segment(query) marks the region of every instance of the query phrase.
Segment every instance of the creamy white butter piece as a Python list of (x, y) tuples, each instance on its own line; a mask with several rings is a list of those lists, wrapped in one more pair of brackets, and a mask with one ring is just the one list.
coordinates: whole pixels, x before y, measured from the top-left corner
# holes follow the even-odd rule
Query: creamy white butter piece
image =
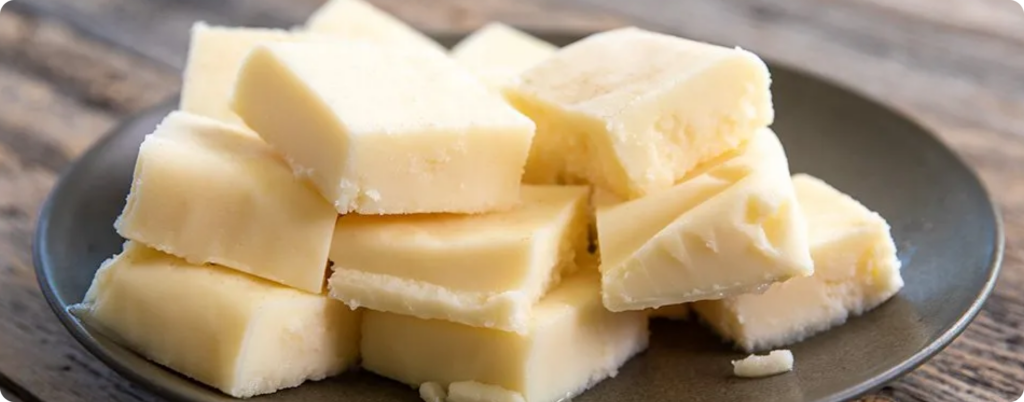
[(202, 22), (194, 23), (191, 32), (191, 40), (183, 79), (180, 103), (180, 110), (208, 117), (236, 125), (243, 125), (242, 120), (230, 109), (230, 99), (237, 75), (244, 59), (255, 46), (261, 43), (313, 40), (313, 36), (279, 29), (223, 27), (210, 26)]
[(483, 86), (475, 77), (446, 57), (422, 52), (408, 52), (356, 43), (341, 44), (293, 43), (257, 47), (243, 66), (234, 97), (234, 109), (251, 128), (286, 157), (297, 175), (310, 179), (340, 213), (381, 214), (437, 213), (477, 213), (511, 209), (518, 201), (521, 176), (534, 130), (534, 123)]
[(492, 22), (473, 33), (454, 46), (451, 52), (452, 57), (479, 77), (485, 84), (496, 90), (501, 90), (519, 76), (522, 72), (554, 54), (558, 47), (502, 23)]
[(427, 382), (420, 385), (419, 390), (420, 398), (425, 402), (445, 402), (447, 398), (447, 393), (442, 385), (435, 382)]
[(527, 183), (574, 183), (585, 181), (602, 186), (624, 198), (635, 198), (667, 190), (697, 166), (720, 156), (748, 141), (758, 128), (770, 125), (774, 119), (768, 68), (756, 55), (743, 50), (726, 48), (632, 28), (624, 28), (596, 34), (564, 48), (522, 74), (516, 84), (504, 92), (513, 104), (536, 121), (538, 128), (524, 178)]
[(134, 242), (128, 242), (121, 254), (103, 263), (82, 304), (72, 307), (76, 315), (119, 343), (155, 362), (237, 398), (245, 398), (297, 386), (308, 380), (319, 380), (339, 373), (357, 364), (360, 315), (336, 300), (292, 289), (217, 266), (197, 266)]
[(554, 402), (576, 395), (605, 378), (612, 377), (627, 360), (648, 346), (647, 316), (642, 312), (611, 313), (602, 306), (599, 294), (599, 277), (593, 269), (585, 269), (568, 278), (534, 307), (531, 315), (531, 327), (526, 334), (471, 327), (439, 320), (426, 320), (395, 314), (367, 310), (364, 314), (362, 352), (364, 369), (412, 385), (433, 381), (445, 385), (467, 381), (497, 386), (518, 394), (527, 402)]
[(366, 41), (380, 46), (399, 47), (411, 49), (423, 49), (441, 53), (445, 51), (439, 44), (396, 18), (362, 0), (330, 0), (313, 13), (306, 23), (306, 28), (309, 32), (339, 37), (344, 39)]
[(734, 369), (734, 374), (738, 377), (755, 378), (771, 376), (792, 371), (794, 364), (794, 358), (792, 352), (788, 350), (775, 350), (764, 356), (751, 355), (744, 359), (732, 362)]
[(473, 381), (453, 382), (449, 387), (447, 402), (526, 402), (521, 394), (494, 385), (484, 384)]
[(754, 351), (789, 345), (843, 323), (851, 316), (859, 315), (878, 306), (896, 294), (904, 285), (900, 272), (900, 263), (889, 226), (884, 219), (855, 200), (816, 178), (801, 173), (792, 177), (798, 200), (809, 227), (809, 241), (816, 272), (811, 277), (797, 278), (773, 285), (762, 294), (741, 295), (717, 301), (696, 302), (693, 307), (712, 328), (745, 350)]
[(337, 213), (311, 186), (295, 179), (289, 167), (268, 145), (237, 127), (185, 112), (172, 112), (143, 142), (140, 148), (132, 185), (125, 208), (114, 225), (121, 236), (183, 258), (195, 264), (215, 263), (313, 293), (321, 293), (325, 282), (327, 259)]
[(457, 215), (451, 214), (371, 216), (350, 214), (338, 219), (330, 256), (334, 270), (329, 282), (330, 294), (349, 305), (425, 318), (442, 319), (474, 326), (521, 332), (528, 329), (532, 306), (565, 275), (576, 270), (575, 259), (587, 254), (587, 227), (590, 220), (586, 207), (588, 191), (587, 187), (523, 186), (521, 204), (509, 211), (476, 215)]
[(597, 216), (604, 303), (611, 311), (637, 310), (730, 296), (762, 289), (775, 282), (810, 275), (813, 271), (807, 240), (806, 222), (800, 213), (783, 148), (775, 134), (763, 128), (736, 154), (708, 164), (668, 190), (642, 198), (598, 209)]

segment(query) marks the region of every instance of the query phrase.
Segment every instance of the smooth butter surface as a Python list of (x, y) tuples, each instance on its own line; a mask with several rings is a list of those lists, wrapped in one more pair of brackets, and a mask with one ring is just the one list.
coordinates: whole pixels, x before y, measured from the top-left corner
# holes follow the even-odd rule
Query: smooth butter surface
[(266, 144), (236, 128), (210, 119), (182, 112), (172, 112), (141, 145), (131, 190), (125, 207), (115, 226), (121, 236), (183, 258), (193, 263), (215, 263), (313, 293), (320, 293), (323, 289), (331, 237), (337, 213), (312, 187), (295, 179), (287, 165)]
[(520, 205), (509, 211), (478, 215), (433, 214), (429, 215), (385, 216), (347, 215), (338, 219), (330, 256), (335, 268), (329, 284), (331, 295), (349, 305), (425, 318), (442, 319), (475, 326), (522, 332), (527, 330), (532, 307), (563, 275), (576, 269), (575, 259), (586, 255), (589, 215), (586, 208), (588, 189), (584, 187), (524, 186)]
[(106, 262), (100, 269), (82, 304), (72, 307), (75, 314), (122, 344), (153, 361), (235, 397), (250, 397), (300, 385), (307, 380), (319, 380), (339, 373), (356, 363), (359, 338), (359, 313), (352, 311), (338, 301), (288, 288), (216, 266), (197, 266), (134, 242), (128, 242), (121, 254)]
[(314, 36), (283, 30), (259, 28), (236, 28), (210, 26), (199, 21), (192, 26), (188, 57), (183, 78), (180, 110), (212, 118), (229, 124), (242, 125), (242, 121), (230, 108), (230, 98), (237, 75), (244, 59), (255, 46), (261, 43), (313, 40)]
[(753, 351), (788, 345), (845, 322), (849, 316), (859, 315), (879, 305), (897, 293), (904, 283), (900, 274), (900, 264), (889, 226), (883, 218), (853, 199), (814, 177), (801, 174), (794, 176), (793, 181), (801, 208), (808, 221), (811, 252), (816, 268), (812, 277), (796, 278), (774, 285), (761, 295), (742, 295), (721, 300), (694, 303), (694, 308), (715, 330), (744, 349)]
[(495, 90), (501, 90), (519, 76), (522, 72), (554, 54), (557, 47), (516, 29), (501, 23), (490, 23), (464, 39), (451, 50), (451, 57), (474, 73), (488, 86)]
[(364, 317), (362, 351), (364, 368), (384, 376), (412, 385), (433, 381), (445, 385), (457, 382), (472, 381), (497, 386), (519, 394), (528, 402), (553, 402), (576, 395), (592, 385), (614, 374), (625, 361), (646, 348), (648, 340), (647, 319), (643, 312), (611, 313), (602, 306), (599, 295), (599, 276), (591, 269), (584, 270), (568, 278), (533, 309), (529, 333), (523, 334), (471, 327), (439, 320), (426, 320), (389, 313), (367, 311)]
[(631, 199), (668, 189), (695, 167), (730, 151), (749, 139), (756, 130), (772, 123), (774, 116), (771, 100), (769, 70), (758, 57), (746, 51), (726, 48), (631, 28), (624, 28), (593, 35), (563, 49), (522, 74), (518, 83), (505, 92), (514, 105), (537, 122), (538, 129), (524, 179), (529, 183), (572, 183), (586, 181), (600, 185), (624, 198)]
[(813, 268), (808, 248), (806, 223), (799, 211), (783, 147), (774, 133), (762, 128), (738, 154), (710, 164), (669, 190), (643, 198), (608, 207), (598, 209), (597, 216), (604, 304), (613, 311), (636, 310), (710, 299), (716, 299), (757, 290), (775, 282), (812, 274)]
[(313, 33), (338, 37), (343, 39), (365, 41), (379, 46), (398, 47), (413, 50), (425, 50), (441, 53), (445, 51), (443, 47), (398, 19), (362, 0), (330, 0), (313, 13), (306, 23), (306, 30)]
[(296, 175), (310, 179), (340, 213), (383, 214), (433, 213), (448, 212), (475, 213), (509, 209), (518, 202), (520, 181), (534, 130), (534, 123), (485, 88), (475, 77), (443, 55), (395, 50), (356, 43), (337, 45), (315, 44), (275, 44), (258, 47), (244, 65), (234, 97), (234, 109), (250, 127), (286, 156)]

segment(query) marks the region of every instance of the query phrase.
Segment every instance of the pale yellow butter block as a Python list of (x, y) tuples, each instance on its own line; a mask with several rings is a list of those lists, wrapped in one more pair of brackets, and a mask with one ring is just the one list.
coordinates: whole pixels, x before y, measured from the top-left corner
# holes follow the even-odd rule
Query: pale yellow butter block
[(100, 269), (82, 304), (71, 307), (76, 315), (114, 340), (153, 361), (235, 397), (245, 398), (297, 386), (308, 380), (318, 380), (338, 374), (357, 363), (360, 322), (360, 313), (350, 309), (338, 301), (285, 287), (217, 266), (198, 266), (130, 241), (121, 254), (106, 262)]
[[(555, 402), (578, 394), (605, 378), (614, 377), (621, 366), (629, 359), (646, 348), (648, 343), (647, 316), (642, 312), (611, 313), (601, 305), (599, 276), (591, 268), (570, 276), (533, 309), (529, 331), (525, 334), (478, 328), (439, 320), (426, 320), (390, 313), (366, 311), (363, 322), (363, 341), (361, 347), (364, 369), (412, 385), (433, 381), (443, 385), (471, 381), (491, 385), (519, 394), (527, 402)], [(457, 391), (449, 388), (449, 397)]]
[(215, 263), (313, 293), (321, 293), (324, 285), (330, 244), (337, 213), (312, 187), (295, 179), (289, 167), (268, 145), (238, 128), (207, 118), (182, 112), (172, 112), (144, 142), (140, 148), (131, 190), (125, 207), (115, 226), (120, 235), (196, 263)]
[(381, 214), (436, 213), (476, 213), (509, 209), (518, 203), (521, 176), (535, 128), (532, 122), (482, 85), (475, 77), (448, 58), (421, 52), (407, 52), (355, 43), (341, 45), (309, 44), (275, 44), (256, 48), (243, 67), (234, 97), (234, 109), (250, 127), (287, 157), (296, 175), (310, 179), (340, 213)]
[(487, 25), (473, 33), (452, 48), (451, 57), (474, 73), (492, 89), (501, 90), (519, 76), (522, 72), (554, 54), (557, 47), (507, 25), (495, 22)]
[(712, 328), (747, 351), (764, 350), (794, 343), (843, 323), (851, 316), (859, 315), (878, 306), (896, 294), (904, 285), (900, 272), (901, 263), (887, 221), (852, 198), (814, 177), (800, 174), (793, 177), (798, 200), (809, 225), (809, 240), (816, 271), (812, 277), (794, 279), (774, 285), (762, 294), (741, 295), (721, 300), (694, 303), (694, 308)]
[(809, 275), (814, 271), (808, 245), (806, 223), (799, 209), (783, 148), (775, 134), (769, 129), (761, 129), (736, 156), (727, 156), (700, 169), (677, 185), (663, 192), (598, 210), (597, 216), (604, 303), (612, 311), (636, 310), (724, 297), (760, 290), (775, 282)]
[(631, 199), (667, 190), (697, 166), (731, 151), (750, 139), (756, 129), (770, 125), (774, 121), (769, 72), (763, 61), (750, 52), (707, 44), (633, 28), (623, 28), (593, 35), (565, 48), (521, 74), (518, 85), (509, 88), (505, 93), (513, 104), (536, 121), (538, 128), (524, 179), (529, 183), (574, 183), (585, 181), (602, 186), (624, 198)]
[(584, 187), (523, 186), (521, 205), (509, 211), (477, 215), (431, 214), (427, 215), (387, 216), (345, 215), (337, 221), (330, 257), (334, 270), (329, 282), (330, 294), (349, 305), (425, 318), (442, 319), (474, 326), (522, 332), (527, 330), (532, 307), (565, 274), (576, 270), (575, 257), (585, 257), (587, 252), (587, 226), (590, 219), (586, 208), (588, 189)]
[(228, 123), (239, 125), (243, 124), (241, 120), (230, 108), (230, 99), (236, 77), (244, 59), (253, 48), (260, 43), (283, 42), (303, 40), (311, 40), (312, 36), (278, 29), (219, 27), (198, 22), (191, 28), (191, 38), (180, 98), (180, 110), (212, 118)]
[(306, 30), (313, 33), (339, 37), (344, 39), (365, 41), (376, 45), (412, 49), (420, 49), (441, 53), (446, 50), (436, 42), (394, 17), (362, 0), (330, 0), (313, 13), (306, 23)]
[(741, 360), (731, 361), (734, 368), (734, 375), (738, 377), (749, 378), (758, 378), (771, 376), (792, 371), (794, 364), (794, 357), (791, 351), (787, 350), (775, 350), (764, 356), (751, 355)]

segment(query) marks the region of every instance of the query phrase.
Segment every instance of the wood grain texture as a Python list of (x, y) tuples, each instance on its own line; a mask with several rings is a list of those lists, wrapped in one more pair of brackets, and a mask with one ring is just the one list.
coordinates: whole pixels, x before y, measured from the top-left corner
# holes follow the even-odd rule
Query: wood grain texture
[[(934, 130), (977, 170), (1001, 206), (1008, 238), (1003, 274), (993, 296), (975, 323), (946, 351), (905, 378), (862, 400), (866, 402), (957, 401), (1013, 401), (1024, 387), (1024, 293), (1024, 209), (1024, 83), (1024, 13), (1010, 0), (911, 0), (538, 0), (373, 0), (377, 5), (422, 29), (438, 31), (469, 30), (494, 19), (533, 29), (600, 30), (633, 23), (727, 45), (741, 45), (769, 58), (800, 67), (866, 93), (904, 111)], [(0, 16), (0, 374), (31, 398), (47, 401), (123, 401), (156, 400), (152, 395), (127, 383), (81, 349), (59, 325), (40, 296), (31, 271), (30, 241), (39, 205), (63, 167), (122, 118), (173, 94), (178, 89), (190, 24), (199, 19), (214, 24), (284, 27), (300, 24), (321, 0), (145, 0), (14, 0)]]

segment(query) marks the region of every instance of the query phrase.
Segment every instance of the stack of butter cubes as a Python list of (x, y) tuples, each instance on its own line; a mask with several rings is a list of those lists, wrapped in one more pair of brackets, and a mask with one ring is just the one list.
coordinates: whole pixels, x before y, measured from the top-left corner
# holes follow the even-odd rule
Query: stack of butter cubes
[(629, 27), (600, 33), (561, 49), (497, 22), (480, 29), (449, 52), (422, 34), (361, 0), (330, 0), (304, 26), (291, 31), (194, 25), (179, 112), (172, 112), (141, 145), (130, 194), (115, 228), (127, 241), (122, 252), (103, 264), (77, 313), (87, 323), (149, 359), (235, 397), (246, 398), (329, 377), (356, 366), (418, 388), (425, 400), (554, 402), (578, 394), (609, 376), (647, 347), (650, 316), (684, 317), (691, 309), (721, 335), (750, 352), (783, 346), (832, 327), (885, 301), (903, 286), (889, 228), (884, 219), (818, 179), (803, 175), (791, 177), (784, 148), (769, 127), (774, 119), (768, 67), (754, 54)]

